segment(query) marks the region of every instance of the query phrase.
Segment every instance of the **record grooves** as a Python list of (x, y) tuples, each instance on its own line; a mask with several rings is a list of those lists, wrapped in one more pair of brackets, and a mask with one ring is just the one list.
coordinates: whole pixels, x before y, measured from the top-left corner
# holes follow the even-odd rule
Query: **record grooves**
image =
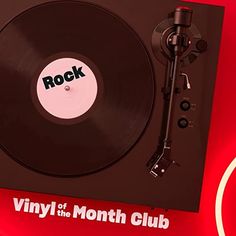
[[(118, 17), (103, 9), (89, 3), (71, 2), (55, 2), (42, 5), (26, 11), (11, 21), (2, 31), (0, 35), (0, 65), (1, 77), (6, 78), (0, 81), (0, 106), (1, 110), (0, 127), (0, 143), (13, 159), (32, 169), (49, 175), (64, 176), (84, 175), (101, 169), (117, 161), (129, 151), (141, 136), (150, 118), (154, 97), (154, 85), (152, 66), (147, 52), (141, 41), (133, 30)], [(90, 66), (89, 61), (97, 67), (101, 78), (97, 79), (99, 95), (93, 109), (86, 118), (70, 124), (65, 120), (57, 123), (49, 119), (37, 110), (31, 95), (32, 81), (35, 81), (37, 72), (48, 59), (63, 52), (64, 57), (71, 58), (72, 53), (88, 58), (87, 65)], [(42, 21), (47, 23), (42, 25)]]

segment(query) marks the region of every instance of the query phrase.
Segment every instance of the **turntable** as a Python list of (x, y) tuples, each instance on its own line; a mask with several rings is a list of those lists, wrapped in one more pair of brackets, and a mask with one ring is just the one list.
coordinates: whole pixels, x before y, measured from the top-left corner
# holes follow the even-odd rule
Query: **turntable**
[(199, 204), (216, 72), (223, 15), (223, 8), (198, 4), (182, 3), (173, 0), (163, 1), (152, 0), (146, 1), (111, 1), (101, 0), (79, 1), (61, 1), (25, 0), (20, 2), (15, 1), (15, 9), (9, 8), (10, 2), (2, 3), (0, 23), (1, 28), (0, 37), (0, 106), (1, 110), (0, 121), (0, 187), (14, 189), (72, 196), (76, 197), (141, 204), (160, 208), (198, 211)]

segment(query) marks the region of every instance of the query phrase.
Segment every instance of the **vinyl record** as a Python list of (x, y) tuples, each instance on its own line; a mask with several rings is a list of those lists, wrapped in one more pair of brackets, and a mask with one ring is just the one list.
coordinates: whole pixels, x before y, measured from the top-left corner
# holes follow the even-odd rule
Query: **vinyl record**
[(146, 50), (136, 33), (123, 20), (106, 10), (92, 4), (72, 1), (64, 1), (44, 4), (30, 9), (13, 19), (0, 33), (0, 143), (3, 150), (12, 158), (21, 164), (35, 171), (50, 175), (61, 176), (76, 176), (87, 174), (104, 168), (115, 162), (125, 155), (136, 143), (144, 131), (150, 118), (154, 97), (154, 83), (152, 66)]

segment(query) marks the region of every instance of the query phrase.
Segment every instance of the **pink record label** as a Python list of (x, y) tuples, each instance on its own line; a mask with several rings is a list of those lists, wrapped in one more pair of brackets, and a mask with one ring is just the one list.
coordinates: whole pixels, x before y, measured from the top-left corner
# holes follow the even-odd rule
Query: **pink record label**
[(44, 68), (39, 77), (37, 83), (37, 95), (40, 102), (44, 109), (52, 115), (59, 118), (64, 119), (71, 119), (76, 118), (83, 115), (91, 108), (95, 101), (97, 96), (98, 90), (98, 86), (96, 78), (92, 70), (83, 62), (79, 60), (72, 58), (62, 58), (54, 61), (49, 64)]

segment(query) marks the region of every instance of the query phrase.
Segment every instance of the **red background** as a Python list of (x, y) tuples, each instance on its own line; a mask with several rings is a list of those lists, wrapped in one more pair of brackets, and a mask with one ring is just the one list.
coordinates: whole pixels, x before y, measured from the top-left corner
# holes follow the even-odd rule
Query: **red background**
[[(60, 236), (65, 235), (115, 235), (140, 236), (169, 235), (173, 236), (178, 235), (191, 235), (195, 236), (204, 235), (209, 235), (213, 236), (218, 235), (215, 220), (215, 201), (217, 189), (222, 176), (224, 172), (236, 155), (236, 78), (235, 74), (236, 64), (236, 2), (233, 0), (196, 0), (195, 2), (225, 6), (225, 15), (219, 63), (212, 118), (209, 140), (201, 202), (200, 213), (192, 213), (177, 211), (172, 211), (164, 212), (158, 209), (154, 210), (145, 207), (115, 203), (85, 200), (39, 194), (4, 190), (0, 190), (0, 236), (27, 236), (56, 235)], [(75, 219), (68, 219), (50, 216), (40, 220), (37, 215), (15, 212), (12, 197), (25, 198), (29, 198), (35, 202), (49, 203), (53, 201), (64, 203), (85, 205), (89, 208), (106, 210), (115, 209), (122, 209), (128, 216), (134, 212), (149, 212), (150, 215), (157, 216), (162, 212), (170, 221), (170, 226), (167, 230), (150, 228), (131, 225), (128, 220), (126, 225)], [(236, 183), (236, 173), (234, 172), (227, 185), (223, 201), (223, 222), (227, 236), (231, 236), (236, 235), (235, 222), (235, 216), (236, 204), (234, 200), (236, 196), (236, 190), (234, 187)]]

